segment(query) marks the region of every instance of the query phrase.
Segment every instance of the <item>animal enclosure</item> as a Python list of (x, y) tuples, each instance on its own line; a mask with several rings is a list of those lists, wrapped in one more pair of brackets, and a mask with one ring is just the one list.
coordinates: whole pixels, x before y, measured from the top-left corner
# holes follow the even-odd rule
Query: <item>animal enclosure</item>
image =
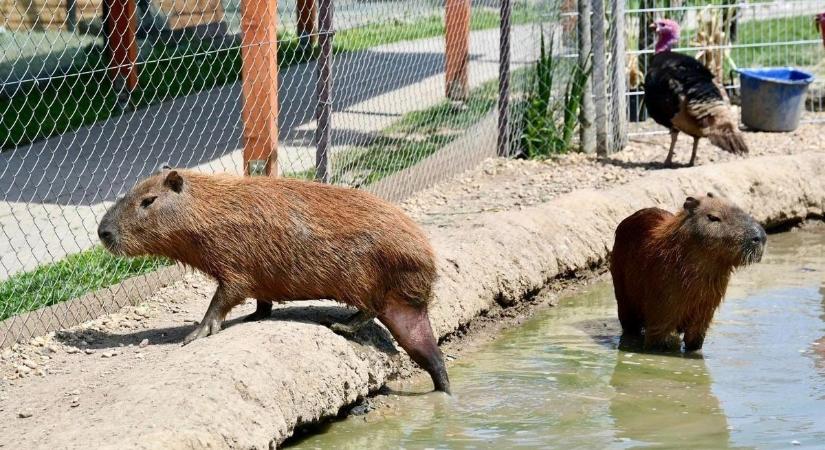
[[(647, 0), (610, 2), (558, 0), (479, 0), (413, 1), (303, 0), (270, 2), (109, 0), (97, 2), (60, 2), (4, 2), (0, 34), (0, 174), (3, 190), (0, 221), (0, 346), (71, 325), (134, 301), (177, 276), (180, 269), (161, 259), (115, 259), (99, 247), (95, 229), (105, 210), (116, 198), (163, 163), (202, 171), (297, 177), (364, 189), (395, 202), (499, 155), (541, 157), (572, 151), (611, 153), (621, 150), (631, 137), (665, 131), (645, 118), (639, 82), (652, 47), (649, 19), (668, 16), (681, 22), (683, 31), (677, 50), (697, 54), (721, 77), (735, 103), (738, 84), (732, 68), (792, 65), (825, 77), (825, 49), (812, 17), (825, 9), (825, 0), (744, 3)], [(811, 88), (804, 122), (820, 120), (815, 112), (823, 107), (821, 84)]]

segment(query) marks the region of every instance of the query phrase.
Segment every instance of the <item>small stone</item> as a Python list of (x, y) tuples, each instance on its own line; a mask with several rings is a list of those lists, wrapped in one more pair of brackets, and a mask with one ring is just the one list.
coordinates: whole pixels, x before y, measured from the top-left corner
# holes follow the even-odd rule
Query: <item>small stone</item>
[(94, 353), (95, 351), (92, 349), (88, 349), (88, 348), (84, 350), (84, 353), (88, 355), (90, 355)]
[(144, 348), (148, 346), (149, 344), (149, 340), (145, 338), (139, 343), (139, 347), (142, 348)]
[(76, 396), (72, 398), (70, 406), (73, 408), (79, 406), (80, 397)]
[(31, 371), (31, 369), (25, 366), (17, 366), (16, 369), (17, 373), (21, 375), (28, 375)]
[(33, 416), (33, 413), (29, 411), (23, 411), (18, 413), (18, 417), (21, 418), (29, 418)]
[(23, 362), (23, 366), (24, 365), (30, 369), (35, 369), (39, 366), (34, 361), (30, 360), (26, 360), (24, 361)]
[(75, 354), (79, 352), (79, 349), (75, 347), (69, 347), (66, 349), (66, 353), (71, 354)]

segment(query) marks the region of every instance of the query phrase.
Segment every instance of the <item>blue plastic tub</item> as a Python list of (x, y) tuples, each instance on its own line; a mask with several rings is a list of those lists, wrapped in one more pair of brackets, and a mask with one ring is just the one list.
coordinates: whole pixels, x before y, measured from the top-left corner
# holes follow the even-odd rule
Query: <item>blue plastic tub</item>
[(739, 69), (741, 89), (741, 110), (743, 123), (749, 128), (762, 131), (792, 131), (797, 128), (803, 107), (808, 86), (814, 79), (813, 75), (806, 72), (788, 67), (786, 68)]

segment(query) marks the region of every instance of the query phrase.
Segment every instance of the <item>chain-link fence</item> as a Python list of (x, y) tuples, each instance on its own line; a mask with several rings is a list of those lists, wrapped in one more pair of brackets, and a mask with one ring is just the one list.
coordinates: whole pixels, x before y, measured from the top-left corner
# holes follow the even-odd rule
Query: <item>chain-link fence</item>
[[(814, 12), (825, 9), (823, 0), (736, 4), (717, 2), (705, 9), (687, 0), (600, 1), (596, 0), (297, 0), (290, 2), (239, 0), (0, 0), (3, 17), (0, 27), (0, 175), (3, 196), (0, 208), (0, 346), (73, 324), (145, 297), (154, 288), (179, 276), (181, 268), (153, 258), (127, 260), (111, 257), (97, 245), (96, 226), (105, 209), (120, 195), (163, 163), (210, 172), (297, 177), (365, 189), (394, 202), (495, 155), (540, 157), (577, 148), (590, 152), (620, 150), (629, 134), (660, 130), (645, 120), (637, 77), (651, 44), (644, 23), (653, 16), (674, 14), (683, 24), (682, 47), (699, 47), (729, 55), (738, 67), (781, 64), (821, 70), (821, 42), (812, 25)], [(738, 23), (731, 42), (699, 38), (711, 12)]]
[[(163, 163), (205, 171), (256, 174), (268, 172), (366, 189), (394, 201), (496, 154), (501, 2), (497, 1), (420, 1), (306, 0), (271, 2), (228, 0), (31, 0), (0, 0), (3, 13), (0, 31), (0, 125), (2, 198), (0, 273), (0, 345), (73, 324), (132, 302), (180, 274), (180, 268), (150, 257), (128, 260), (112, 257), (98, 246), (96, 228), (99, 219), (116, 198)], [(531, 65), (539, 53), (539, 31), (557, 32), (558, 3), (533, 0), (509, 4), (511, 86), (508, 95), (517, 110), (524, 103)], [(517, 145), (519, 121), (515, 114), (507, 147)]]

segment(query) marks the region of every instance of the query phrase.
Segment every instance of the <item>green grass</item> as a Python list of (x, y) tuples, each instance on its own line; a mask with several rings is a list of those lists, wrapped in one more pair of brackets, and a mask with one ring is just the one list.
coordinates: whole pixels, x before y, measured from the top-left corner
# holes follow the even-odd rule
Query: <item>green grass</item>
[(14, 315), (79, 297), (86, 293), (112, 285), (134, 276), (144, 274), (170, 264), (167, 260), (145, 257), (128, 259), (113, 256), (100, 246), (89, 250), (69, 256), (65, 259), (55, 263), (41, 266), (32, 271), (14, 275), (0, 284), (0, 320), (4, 320)]
[[(821, 40), (821, 36), (815, 29), (813, 25), (813, 18), (808, 15), (755, 21), (739, 22), (736, 45), (803, 40)], [(731, 51), (731, 57), (737, 66), (741, 68), (750, 67), (803, 66), (811, 66), (820, 62), (824, 55), (821, 43), (811, 45), (777, 46), (758, 48), (736, 48)]]
[[(0, 150), (8, 150), (101, 121), (119, 114), (116, 95), (106, 74), (106, 60), (100, 48), (88, 48), (66, 77), (57, 77), (48, 84), (28, 83), (0, 106), (0, 131), (5, 131), (0, 139)], [(240, 78), (241, 54), (238, 48), (212, 49), (205, 43), (194, 42), (177, 48), (157, 46), (145, 61), (139, 65), (139, 86), (132, 96), (132, 106), (138, 108), (234, 82)], [(443, 20), (439, 15), (407, 21), (373, 24), (338, 32), (334, 40), (334, 51), (338, 53), (362, 50), (378, 45), (443, 35), (444, 29)], [(292, 33), (281, 33), (279, 37), (278, 56), (279, 66), (283, 68), (316, 58), (319, 49), (304, 50), (299, 47), (297, 37)], [(471, 29), (476, 30), (498, 27), (498, 16), (493, 10), (476, 8), (471, 15)], [(527, 7), (514, 8), (512, 19), (515, 24), (528, 22), (533, 15)]]
[(457, 108), (448, 100), (426, 109), (407, 113), (399, 121), (379, 132), (377, 136), (369, 145), (349, 148), (334, 155), (331, 159), (331, 182), (351, 184), (362, 186), (377, 182), (385, 177), (415, 164), (434, 153), (462, 135), (468, 128), (475, 124), (495, 106), (497, 101), (497, 80), (492, 80), (472, 90), (463, 108)]

